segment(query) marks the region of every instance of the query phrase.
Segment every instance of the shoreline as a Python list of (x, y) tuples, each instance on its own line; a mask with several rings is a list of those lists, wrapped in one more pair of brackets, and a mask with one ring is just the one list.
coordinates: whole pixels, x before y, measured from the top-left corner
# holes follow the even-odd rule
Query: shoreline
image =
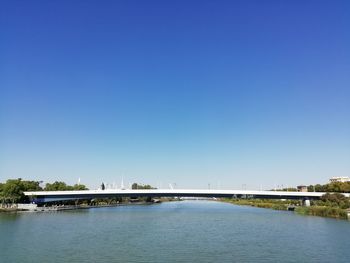
[(142, 201), (126, 202), (109, 204), (89, 205), (84, 204), (76, 205), (62, 205), (42, 206), (38, 206), (35, 204), (19, 204), (11, 205), (11, 207), (6, 208), (0, 207), (0, 213), (6, 213), (29, 212), (54, 212), (74, 210), (90, 209), (95, 208), (114, 207), (134, 205), (146, 205), (159, 204), (163, 202), (168, 202), (179, 201), (181, 200), (173, 199), (175, 200), (165, 198), (163, 199), (155, 199), (151, 202)]
[[(259, 208), (293, 212), (299, 215), (310, 216), (314, 216), (345, 220), (350, 220), (350, 209), (342, 209), (338, 207), (322, 206), (300, 206), (297, 201), (272, 200), (256, 199), (234, 199), (223, 198), (215, 200), (216, 201), (242, 206), (247, 206)], [(157, 199), (152, 202), (147, 202), (143, 201), (107, 204), (93, 205), (88, 205), (84, 204), (80, 205), (65, 205), (43, 206), (37, 206), (34, 204), (19, 204), (6, 208), (0, 206), (0, 213), (9, 213), (32, 212), (55, 212), (77, 210), (97, 208), (114, 207), (136, 205), (150, 205), (165, 202), (181, 201), (182, 200)]]
[(271, 202), (264, 200), (256, 199), (252, 200), (242, 199), (221, 199), (221, 201), (232, 204), (242, 206), (247, 206), (259, 208), (276, 210), (283, 211), (292, 211), (298, 215), (311, 216), (316, 216), (320, 217), (337, 219), (346, 220), (350, 220), (350, 211), (336, 207), (320, 206), (309, 206), (309, 207), (292, 204), (284, 201), (279, 200), (275, 200)]
[(28, 212), (56, 212), (74, 210), (79, 210), (96, 208), (115, 207), (133, 205), (147, 205), (156, 204), (160, 202), (128, 202), (130, 203), (111, 204), (91, 205), (92, 206), (84, 205), (73, 205), (51, 206), (47, 206), (28, 208), (29, 209), (21, 208), (12, 208), (0, 209), (0, 213), (7, 213)]

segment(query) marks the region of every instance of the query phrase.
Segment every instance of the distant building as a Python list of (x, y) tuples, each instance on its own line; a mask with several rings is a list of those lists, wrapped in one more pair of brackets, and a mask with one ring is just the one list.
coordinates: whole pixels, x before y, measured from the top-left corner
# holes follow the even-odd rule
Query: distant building
[(337, 182), (350, 182), (350, 178), (348, 177), (333, 177), (329, 179), (330, 183)]
[(307, 186), (303, 185), (301, 185), (297, 186), (298, 193), (299, 192), (308, 192), (308, 190)]

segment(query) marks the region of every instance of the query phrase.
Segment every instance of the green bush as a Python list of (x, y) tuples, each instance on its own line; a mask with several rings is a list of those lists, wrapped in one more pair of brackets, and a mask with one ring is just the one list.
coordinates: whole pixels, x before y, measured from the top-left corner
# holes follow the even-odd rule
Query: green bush
[(335, 207), (317, 206), (312, 206), (308, 207), (298, 207), (294, 210), (299, 214), (304, 215), (309, 215), (318, 216), (335, 218), (346, 219), (348, 218), (346, 210), (339, 208)]

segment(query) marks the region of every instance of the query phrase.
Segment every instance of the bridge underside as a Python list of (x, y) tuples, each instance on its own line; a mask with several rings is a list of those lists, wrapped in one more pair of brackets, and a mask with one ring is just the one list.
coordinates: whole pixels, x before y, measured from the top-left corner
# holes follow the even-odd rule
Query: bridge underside
[(99, 199), (112, 198), (131, 197), (129, 198), (146, 197), (156, 198), (165, 197), (189, 197), (212, 198), (229, 198), (260, 199), (288, 199), (292, 200), (315, 199), (319, 199), (319, 197), (306, 197), (308, 198), (292, 195), (264, 195), (234, 194), (223, 194), (215, 193), (217, 194), (190, 193), (192, 194), (184, 193), (148, 193), (134, 193), (104, 193), (99, 193), (97, 194), (86, 194), (60, 195), (54, 195), (31, 197), (31, 201), (40, 204), (60, 201), (75, 200), (84, 200)]

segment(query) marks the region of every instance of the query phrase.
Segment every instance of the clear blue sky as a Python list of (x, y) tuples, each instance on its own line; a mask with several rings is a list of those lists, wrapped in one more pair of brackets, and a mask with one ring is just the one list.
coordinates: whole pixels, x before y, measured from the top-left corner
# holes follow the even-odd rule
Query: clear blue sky
[(213, 188), (219, 184), (221, 188), (256, 188), (327, 182), (330, 176), (350, 176), (350, 1), (93, 1), (85, 1), (2, 1), (0, 11), (0, 181), (18, 177), (49, 182), (60, 180), (75, 184), (80, 176), (82, 182), (93, 188), (103, 181), (108, 183), (124, 181), (166, 186), (171, 182), (180, 187)]

